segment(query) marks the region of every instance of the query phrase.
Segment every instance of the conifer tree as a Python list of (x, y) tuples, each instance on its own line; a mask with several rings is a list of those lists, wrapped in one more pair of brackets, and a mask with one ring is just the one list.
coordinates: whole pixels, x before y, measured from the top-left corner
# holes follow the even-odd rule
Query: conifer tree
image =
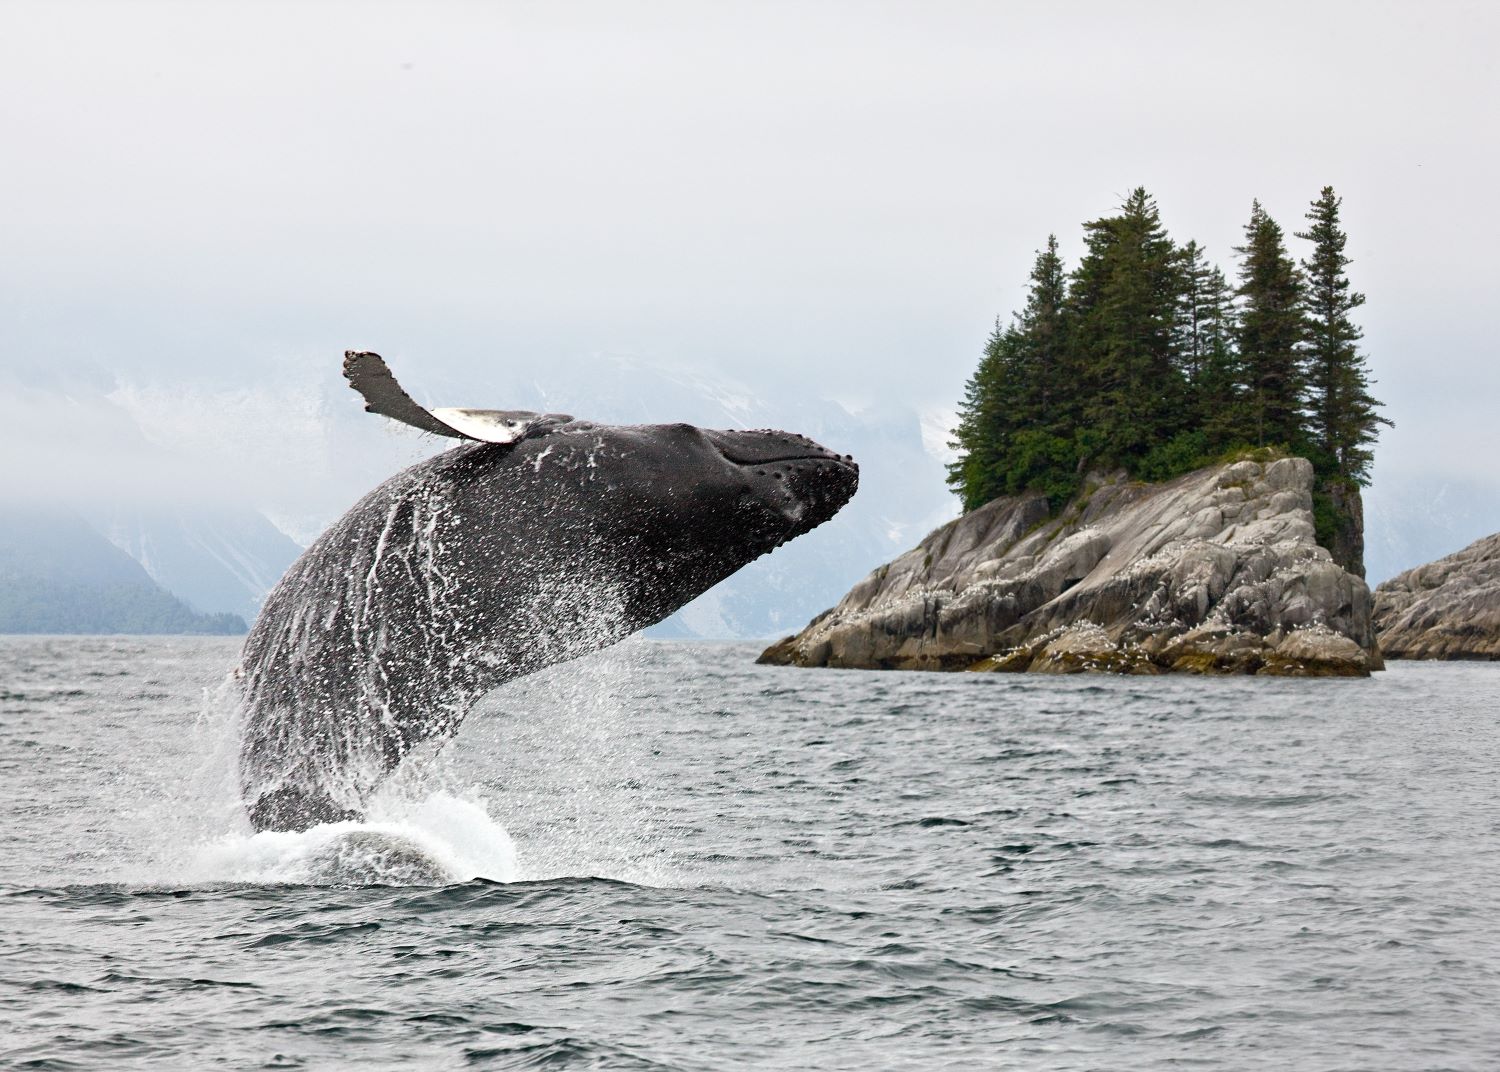
[(1341, 202), (1331, 186), (1325, 186), (1306, 214), (1310, 226), (1295, 236), (1313, 243), (1313, 255), (1302, 263), (1307, 282), (1304, 305), (1307, 328), (1306, 345), (1311, 416), (1310, 443), (1318, 468), (1331, 478), (1359, 486), (1368, 486), (1372, 451), (1381, 424), (1391, 425), (1378, 411), (1380, 403), (1370, 395), (1367, 365), (1357, 346), (1363, 332), (1350, 318), (1351, 313), (1366, 302), (1363, 294), (1353, 291), (1345, 269), (1351, 260), (1344, 254), (1347, 236), (1340, 228), (1339, 210)]
[(1245, 245), (1234, 249), (1242, 257), (1238, 295), (1242, 303), (1238, 321), (1237, 340), (1241, 369), (1246, 380), (1247, 426), (1241, 431), (1258, 446), (1277, 445), (1296, 450), (1303, 448), (1305, 380), (1301, 349), (1306, 334), (1302, 305), (1302, 280), (1297, 267), (1285, 251), (1282, 229), (1255, 200), (1245, 231)]
[(1068, 302), (1076, 338), (1074, 351), (1089, 396), (1081, 414), (1089, 434), (1083, 443), (1104, 462), (1122, 464), (1172, 435), (1181, 424), (1184, 385), (1178, 364), (1177, 314), (1182, 286), (1179, 254), (1162, 226), (1155, 202), (1142, 187), (1129, 194), (1117, 215), (1085, 223), (1087, 251), (1073, 278)]
[(1045, 248), (1037, 253), (1030, 276), (1027, 302), (1015, 323), (1014, 383), (1014, 430), (1003, 468), (1003, 493), (1012, 495), (1031, 490), (1044, 492), (1056, 507), (1072, 496), (1079, 484), (1075, 430), (1082, 400), (1077, 388), (1078, 372), (1072, 351), (1070, 323), (1066, 307), (1067, 278), (1054, 235), (1049, 235)]
[(1027, 302), (1018, 318), (1017, 329), (1021, 336), (1021, 352), (1019, 356), (1025, 367), (1023, 379), (1027, 392), (1020, 402), (1019, 421), (1053, 432), (1068, 415), (1066, 411), (1073, 400), (1066, 389), (1067, 337), (1064, 313), (1066, 294), (1066, 276), (1054, 233), (1048, 236), (1044, 249), (1038, 252), (1030, 274)]
[(1076, 490), (1071, 425), (1077, 406), (1077, 394), (1069, 389), (1065, 312), (1066, 276), (1054, 235), (1049, 235), (1045, 248), (1038, 253), (1031, 272), (1026, 304), (1009, 327), (997, 322), (978, 369), (968, 383), (953, 446), (961, 456), (949, 468), (949, 482), (962, 497), (968, 510), (1001, 495), (1041, 489), (1059, 503)]
[(1215, 265), (1209, 271), (1201, 286), (1198, 335), (1199, 353), (1198, 372), (1192, 388), (1192, 408), (1195, 424), (1202, 430), (1205, 446), (1203, 460), (1216, 456), (1231, 448), (1248, 444), (1245, 430), (1249, 424), (1244, 374), (1235, 345), (1237, 326), (1234, 295), (1222, 270)]
[(1208, 309), (1211, 275), (1216, 270), (1207, 261), (1203, 249), (1196, 241), (1190, 240), (1180, 250), (1180, 291), (1176, 330), (1178, 338), (1177, 348), (1184, 375), (1190, 385), (1195, 384), (1201, 375), (1208, 343)]
[(1009, 399), (1014, 390), (1019, 335), (1014, 328), (1002, 327), (998, 319), (976, 370), (966, 384), (965, 396), (959, 407), (959, 420), (950, 446), (959, 455), (948, 467), (948, 482), (960, 496), (965, 510), (972, 510), (1006, 492), (1004, 464), (1008, 457), (1015, 428)]

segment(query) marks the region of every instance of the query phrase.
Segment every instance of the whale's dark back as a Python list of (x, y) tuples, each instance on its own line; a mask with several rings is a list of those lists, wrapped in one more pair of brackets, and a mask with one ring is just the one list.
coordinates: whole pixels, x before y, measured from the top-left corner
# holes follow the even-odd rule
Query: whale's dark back
[(606, 646), (668, 615), (752, 559), (826, 519), (854, 492), (854, 466), (806, 440), (777, 433), (706, 433), (688, 426), (605, 427), (576, 423), (514, 445), (472, 444), (455, 448), (399, 473), (367, 495), (305, 551), (270, 595), (244, 646), (241, 784), (256, 829), (292, 829), (357, 815), (382, 779), (427, 742), (440, 746), (481, 694), (510, 679)]

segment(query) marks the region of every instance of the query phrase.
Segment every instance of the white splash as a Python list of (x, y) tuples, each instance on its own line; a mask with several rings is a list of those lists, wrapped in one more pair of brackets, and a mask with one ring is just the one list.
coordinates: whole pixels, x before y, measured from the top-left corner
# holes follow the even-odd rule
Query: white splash
[(141, 816), (137, 839), (147, 852), (115, 873), (128, 884), (176, 887), (209, 884), (264, 884), (433, 886), (474, 880), (514, 881), (518, 871), (516, 848), (508, 831), (492, 816), (486, 795), (448, 781), (434, 756), (415, 756), (369, 802), (364, 820), (324, 824), (302, 832), (251, 832), (241, 800), (236, 768), (241, 716), (238, 685), (231, 676), (204, 691), (199, 716), (185, 752), (191, 763)]
[(378, 806), (366, 820), (324, 824), (302, 832), (271, 831), (226, 836), (203, 845), (185, 863), (183, 879), (191, 883), (251, 883), (333, 885), (442, 885), (481, 878), (512, 882), (517, 870), (515, 846), (506, 830), (489, 816), (484, 804), (438, 792), (415, 805), (383, 812)]

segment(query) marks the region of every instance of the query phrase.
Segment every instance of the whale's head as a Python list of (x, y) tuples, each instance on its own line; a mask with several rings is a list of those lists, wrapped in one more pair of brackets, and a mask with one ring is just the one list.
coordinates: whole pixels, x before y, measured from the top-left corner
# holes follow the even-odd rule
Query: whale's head
[[(535, 607), (552, 598), (527, 579), (540, 579), (551, 593), (570, 583), (585, 604), (611, 598), (626, 608), (621, 625), (634, 629), (659, 619), (749, 562), (831, 518), (856, 491), (858, 471), (852, 460), (799, 435), (774, 430), (706, 430), (687, 424), (603, 425), (555, 413), (467, 408), (424, 408), (407, 395), (378, 353), (347, 350), (343, 373), (369, 410), (430, 433), (470, 441), (432, 462), (417, 465), (373, 494), (371, 509), (388, 512), (379, 546), (385, 547), (405, 507), (379, 505), (411, 492), (438, 507), (423, 532), (437, 536), (429, 569), (440, 573), (432, 593), (471, 590), (491, 578), (494, 592), (526, 590)], [(482, 613), (484, 600), (464, 596), (465, 606)], [(599, 608), (579, 606), (584, 616)]]
[(496, 575), (510, 575), (521, 558), (533, 574), (564, 573), (613, 594), (627, 607), (630, 629), (661, 619), (743, 566), (832, 518), (858, 488), (858, 468), (854, 461), (797, 434), (770, 430), (706, 430), (688, 424), (610, 425), (568, 420), (504, 445), (474, 444), (448, 452), (448, 499), (458, 507), (470, 532), (491, 531), (498, 538), (474, 540), (474, 554), (490, 555)]

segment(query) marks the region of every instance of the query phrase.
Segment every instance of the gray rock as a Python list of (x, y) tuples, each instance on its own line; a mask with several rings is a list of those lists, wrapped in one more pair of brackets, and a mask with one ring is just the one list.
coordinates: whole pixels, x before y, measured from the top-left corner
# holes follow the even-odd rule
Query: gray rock
[(1365, 650), (1348, 637), (1319, 624), (1288, 633), (1266, 656), (1266, 664), (1262, 671), (1291, 676), (1364, 676), (1372, 669), (1380, 668), (1379, 656)]
[(1500, 533), (1477, 541), (1459, 552), (1404, 572), (1378, 586), (1375, 593), (1374, 623), (1382, 650), (1393, 659), (1500, 660)]
[(1362, 579), (1338, 567), (1314, 539), (1312, 465), (1299, 457), (1263, 463), (1249, 460), (1203, 469), (1155, 486), (1129, 481), (1123, 474), (1090, 478), (1079, 497), (1054, 518), (1040, 495), (998, 499), (932, 532), (917, 547), (875, 571), (801, 632), (768, 648), (761, 661), (789, 665), (900, 669), (1162, 672), (1364, 675), (1381, 666), (1371, 622), (1372, 596)]

